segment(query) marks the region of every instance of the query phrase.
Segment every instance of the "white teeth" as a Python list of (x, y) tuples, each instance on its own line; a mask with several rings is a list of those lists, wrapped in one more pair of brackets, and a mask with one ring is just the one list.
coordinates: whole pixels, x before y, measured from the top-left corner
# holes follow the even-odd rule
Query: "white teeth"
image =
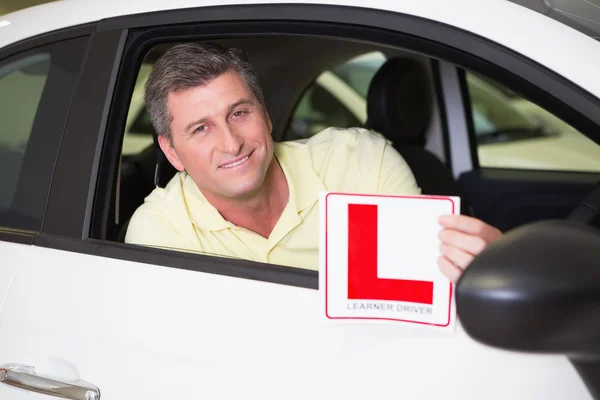
[(249, 157), (250, 156), (246, 156), (246, 157), (236, 162), (229, 164), (227, 164), (220, 167), (222, 168), (229, 168), (234, 167), (241, 164), (246, 161)]

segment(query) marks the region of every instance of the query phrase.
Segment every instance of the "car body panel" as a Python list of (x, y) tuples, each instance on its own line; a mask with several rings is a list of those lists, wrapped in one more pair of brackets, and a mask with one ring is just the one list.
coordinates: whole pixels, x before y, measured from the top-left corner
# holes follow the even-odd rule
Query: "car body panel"
[[(15, 243), (12, 243), (0, 241), (0, 254), (2, 254), (2, 266), (0, 269), (0, 315), (1, 317), (4, 306), (9, 294), (9, 289), (18, 268), (26, 251), (32, 246)], [(0, 331), (2, 326), (0, 323)]]
[[(497, 350), (476, 343), (458, 326), (456, 333), (404, 327), (392, 324), (329, 323), (322, 313), (321, 293), (313, 290), (132, 262), (37, 247), (28, 251), (12, 285), (12, 292), (0, 322), (0, 352), (2, 360), (40, 366), (37, 373), (69, 378), (57, 365), (73, 365), (71, 373), (98, 386), (104, 398), (135, 398), (156, 399), (192, 397), (218, 399), (245, 398), (253, 399), (362, 398), (396, 399), (400, 397), (462, 399), (502, 399), (511, 398), (536, 399), (565, 398), (592, 399), (569, 361), (562, 356), (526, 355)], [(22, 390), (0, 385), (0, 398), (14, 400)], [(31, 394), (28, 399), (44, 399), (42, 395)]]
[[(600, 63), (600, 47), (593, 38), (523, 7), (504, 0), (457, 0), (450, 3), (444, 0), (390, 2), (385, 0), (353, 0), (352, 7), (360, 7), (406, 14), (436, 21), (468, 31), (525, 55), (532, 60), (561, 75), (600, 98), (600, 82), (593, 78)], [(9, 14), (1, 18), (11, 23), (0, 30), (0, 48), (27, 38), (67, 27), (99, 21), (103, 19), (142, 13), (198, 7), (255, 4), (251, 1), (209, 1), (175, 0), (167, 2), (156, 0), (132, 0), (125, 2), (114, 2), (108, 7), (104, 3), (91, 0), (61, 0)], [(349, 5), (344, 1), (324, 1), (314, 2), (272, 1), (264, 0), (259, 4)], [(558, 52), (563, 57), (555, 57)], [(32, 25), (31, 20), (37, 21)], [(577, 47), (570, 44), (577, 43)]]

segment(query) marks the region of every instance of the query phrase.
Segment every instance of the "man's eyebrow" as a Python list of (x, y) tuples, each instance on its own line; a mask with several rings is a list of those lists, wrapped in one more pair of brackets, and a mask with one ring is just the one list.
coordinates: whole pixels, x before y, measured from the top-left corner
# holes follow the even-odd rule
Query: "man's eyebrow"
[[(229, 114), (237, 107), (241, 105), (250, 105), (252, 106), (256, 104), (251, 100), (249, 99), (241, 99), (234, 103), (229, 106), (228, 107), (227, 114)], [(188, 124), (185, 128), (185, 132), (188, 132), (193, 126), (198, 125), (204, 122), (209, 118), (207, 117), (203, 117)]]
[(241, 105), (254, 105), (254, 102), (249, 99), (242, 99), (232, 104), (228, 107), (228, 114), (232, 112), (235, 108)]
[(196, 120), (190, 123), (186, 126), (184, 131), (187, 132), (194, 126), (200, 124), (204, 122), (208, 119), (207, 117), (203, 117), (203, 118)]

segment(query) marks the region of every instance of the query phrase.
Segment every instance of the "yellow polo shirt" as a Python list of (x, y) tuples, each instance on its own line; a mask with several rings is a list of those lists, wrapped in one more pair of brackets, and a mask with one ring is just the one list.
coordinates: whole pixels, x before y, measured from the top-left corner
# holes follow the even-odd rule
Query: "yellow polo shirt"
[(192, 251), (315, 270), (318, 266), (319, 220), (317, 203), (320, 192), (324, 190), (359, 193), (380, 193), (414, 195), (421, 193), (407, 164), (387, 140), (379, 134), (360, 128), (343, 129), (330, 128), (306, 140), (274, 143), (274, 153), (282, 168), (289, 186), (289, 201), (268, 239), (229, 222), (208, 202), (189, 176), (183, 172), (177, 173), (165, 188), (156, 188), (136, 211), (130, 222), (125, 241), (129, 243)]

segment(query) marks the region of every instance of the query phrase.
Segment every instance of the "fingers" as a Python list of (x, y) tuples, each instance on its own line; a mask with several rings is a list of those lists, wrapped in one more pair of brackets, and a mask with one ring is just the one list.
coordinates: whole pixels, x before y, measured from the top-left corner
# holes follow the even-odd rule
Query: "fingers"
[(464, 270), (473, 261), (474, 257), (483, 251), (488, 244), (494, 241), (502, 236), (501, 231), (475, 218), (462, 215), (443, 215), (438, 220), (443, 228), (439, 235), (441, 241), (440, 250), (442, 255), (438, 260), (438, 265), (440, 269), (452, 282), (456, 282)]
[(465, 233), (479, 237), (483, 239), (488, 243), (489, 243), (500, 237), (502, 234), (498, 229), (489, 225), (478, 219), (463, 215), (443, 215), (438, 220), (439, 222), (444, 228)]
[(455, 247), (444, 244), (440, 244), (440, 251), (443, 257), (445, 257), (448, 261), (464, 270), (472, 261), (474, 257), (471, 253), (466, 252)]
[(451, 262), (446, 258), (446, 257), (442, 256), (438, 258), (437, 263), (441, 271), (451, 282), (456, 283), (461, 275), (463, 271)]
[(468, 234), (456, 230), (444, 229), (439, 234), (439, 238), (444, 245), (475, 255), (480, 253), (487, 246), (488, 242), (481, 237)]

